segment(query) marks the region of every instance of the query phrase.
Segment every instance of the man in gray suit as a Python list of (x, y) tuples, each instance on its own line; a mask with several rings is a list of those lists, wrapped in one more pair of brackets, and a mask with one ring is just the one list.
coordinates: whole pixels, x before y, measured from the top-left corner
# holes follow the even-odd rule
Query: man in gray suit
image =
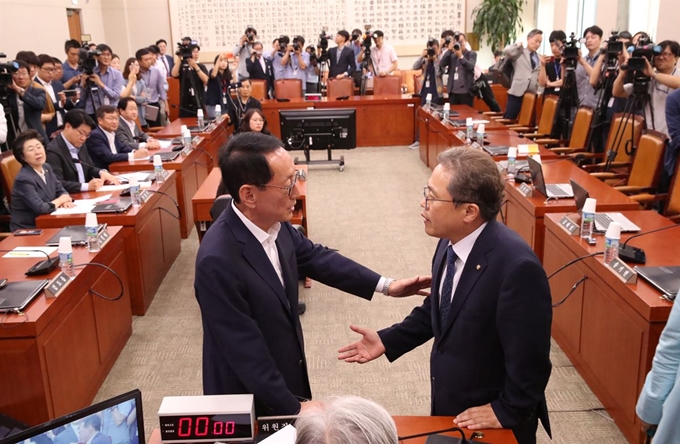
[(448, 84), (449, 102), (453, 105), (467, 105), (472, 107), (474, 98), (470, 91), (474, 83), (474, 69), (476, 64), (477, 56), (476, 52), (466, 49), (466, 34), (459, 33), (455, 33), (454, 40), (451, 44), (448, 51), (443, 57), (440, 63), (440, 67), (442, 70), (448, 67)]
[(507, 46), (504, 50), (505, 57), (512, 62), (514, 72), (511, 85), (508, 91), (508, 96), (506, 110), (504, 116), (507, 119), (516, 119), (519, 114), (522, 102), (523, 96), (526, 92), (536, 93), (538, 85), (538, 76), (540, 69), (539, 55), (536, 53), (542, 42), (542, 31), (538, 29), (533, 29), (527, 36), (527, 43), (525, 48), (522, 42)]
[(145, 148), (149, 150), (160, 149), (160, 142), (152, 138), (147, 134), (141, 131), (137, 124), (138, 108), (134, 98), (128, 97), (118, 101), (117, 108), (120, 115), (118, 127), (116, 131), (116, 141), (132, 150), (137, 150)]

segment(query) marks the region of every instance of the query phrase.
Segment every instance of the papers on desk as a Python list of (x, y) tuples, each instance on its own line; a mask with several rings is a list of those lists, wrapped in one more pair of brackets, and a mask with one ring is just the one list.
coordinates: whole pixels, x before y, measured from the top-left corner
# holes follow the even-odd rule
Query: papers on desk
[[(95, 191), (98, 193), (116, 191), (120, 191), (125, 189), (129, 187), (129, 185), (127, 184), (124, 184), (120, 185), (104, 185), (99, 189)], [(147, 189), (151, 187), (153, 183), (149, 182), (139, 182), (140, 188), (141, 189)]]
[(518, 155), (524, 155), (522, 156), (538, 154), (539, 152), (539, 146), (536, 144), (520, 144), (517, 146), (518, 150)]
[(272, 435), (261, 441), (259, 444), (294, 444), (296, 439), (296, 431), (295, 427), (291, 425), (287, 425), (287, 426)]
[(167, 149), (171, 148), (172, 144), (172, 140), (161, 140), (157, 139), (160, 145), (160, 148), (163, 149)]
[(145, 156), (147, 157), (137, 158), (132, 158), (130, 161), (134, 162), (139, 161), (148, 161), (150, 160), (150, 156)]
[[(57, 247), (15, 247), (12, 251), (5, 254), (2, 258), (45, 258), (45, 254), (51, 255), (53, 253), (57, 250)], [(39, 253), (40, 251), (44, 252), (46, 254)]]
[(111, 198), (111, 194), (107, 194), (93, 199), (88, 199), (76, 200), (72, 203), (75, 205), (73, 208), (59, 208), (51, 214), (54, 215), (62, 215), (85, 214), (91, 212), (94, 207), (100, 202), (107, 200)]

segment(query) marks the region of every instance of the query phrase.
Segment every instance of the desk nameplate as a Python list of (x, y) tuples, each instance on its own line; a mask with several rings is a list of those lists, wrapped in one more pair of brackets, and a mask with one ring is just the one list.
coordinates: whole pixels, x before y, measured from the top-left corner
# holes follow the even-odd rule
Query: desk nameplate
[(525, 197), (529, 197), (532, 196), (533, 191), (532, 187), (525, 183), (522, 183), (519, 187), (518, 189), (521, 194)]
[(579, 229), (579, 225), (572, 220), (566, 215), (560, 219), (559, 226), (564, 229), (571, 235), (579, 234), (578, 233)]
[(46, 298), (54, 298), (58, 297), (71, 281), (71, 278), (61, 271), (50, 283), (45, 289)]
[(633, 284), (637, 283), (637, 273), (629, 266), (619, 258), (615, 258), (609, 263), (607, 268), (611, 270), (615, 275), (625, 283), (629, 284)]

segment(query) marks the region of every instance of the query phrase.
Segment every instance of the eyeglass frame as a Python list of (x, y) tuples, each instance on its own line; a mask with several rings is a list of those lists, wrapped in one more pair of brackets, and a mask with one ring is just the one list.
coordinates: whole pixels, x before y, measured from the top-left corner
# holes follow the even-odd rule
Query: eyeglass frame
[(424, 210), (429, 210), (429, 202), (448, 202), (452, 203), (457, 206), (464, 204), (472, 204), (479, 205), (475, 202), (458, 200), (456, 199), (440, 199), (432, 198), (428, 197), (428, 191), (430, 190), (428, 186), (423, 187)]
[(287, 190), (287, 194), (290, 198), (291, 197), (293, 193), (293, 189), (294, 189), (297, 182), (301, 177), (303, 177), (301, 170), (296, 170), (294, 175), (292, 179), (292, 183), (288, 186), (284, 186), (265, 184), (260, 185), (260, 187), (266, 187)]

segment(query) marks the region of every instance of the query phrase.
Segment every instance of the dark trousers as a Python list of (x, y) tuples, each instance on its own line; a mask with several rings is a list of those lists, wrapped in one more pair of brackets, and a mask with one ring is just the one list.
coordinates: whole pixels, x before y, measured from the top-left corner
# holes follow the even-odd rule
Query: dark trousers
[(516, 120), (520, 112), (523, 99), (524, 98), (508, 94), (507, 99), (506, 112), (505, 110), (504, 117), (505, 119), (509, 119)]
[(449, 93), (449, 103), (452, 105), (467, 105), (471, 107), (473, 106), (474, 97), (468, 93), (460, 94), (453, 93)]
[(512, 429), (514, 435), (518, 443), (519, 444), (536, 444), (536, 435), (538, 424), (538, 417), (534, 414), (528, 421)]

